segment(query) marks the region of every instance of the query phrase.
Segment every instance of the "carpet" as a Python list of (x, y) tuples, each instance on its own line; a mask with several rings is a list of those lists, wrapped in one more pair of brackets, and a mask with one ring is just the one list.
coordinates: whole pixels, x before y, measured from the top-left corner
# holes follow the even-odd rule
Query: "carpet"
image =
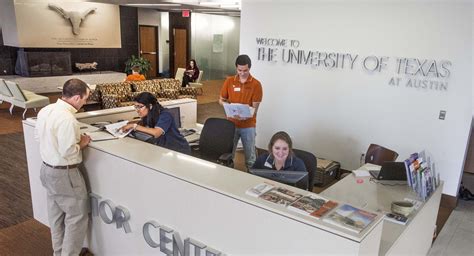
[(18, 224), (29, 219), (33, 216), (30, 190), (23, 133), (14, 133), (8, 134), (0, 135), (0, 220), (0, 229)]
[(222, 118), (226, 118), (224, 110), (222, 106), (217, 102), (212, 102), (210, 103), (198, 104), (197, 109), (197, 122), (203, 124), (204, 124), (207, 118), (212, 117)]

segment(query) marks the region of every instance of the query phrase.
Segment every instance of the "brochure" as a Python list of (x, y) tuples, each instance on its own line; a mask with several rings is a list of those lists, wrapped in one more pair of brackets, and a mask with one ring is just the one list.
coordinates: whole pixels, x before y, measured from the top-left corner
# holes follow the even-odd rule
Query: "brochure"
[(270, 184), (266, 183), (262, 183), (257, 185), (256, 186), (251, 188), (246, 191), (246, 194), (254, 197), (258, 197), (263, 194), (267, 192), (273, 188), (274, 186)]
[(120, 128), (127, 124), (128, 122), (127, 120), (119, 122), (110, 124), (104, 126), (104, 128), (96, 131), (90, 132), (85, 133), (90, 136), (92, 141), (98, 141), (109, 140), (113, 139), (122, 138), (128, 135), (132, 130), (132, 129), (128, 130), (127, 132), (123, 132)]
[(316, 218), (320, 218), (332, 209), (338, 205), (336, 202), (328, 200), (324, 198), (313, 194), (310, 194), (303, 197), (297, 201), (288, 206), (288, 209), (299, 213), (304, 215), (308, 215), (312, 216)]
[(255, 110), (254, 108), (246, 104), (234, 103), (228, 104), (230, 103), (226, 103), (224, 104), (223, 104), (225, 112), (227, 117), (230, 117), (239, 116), (243, 118), (248, 118), (253, 117)]
[(260, 198), (261, 198), (270, 202), (287, 206), (302, 197), (302, 195), (294, 192), (288, 189), (277, 187), (261, 195)]
[(358, 233), (363, 230), (376, 218), (377, 214), (365, 211), (352, 206), (347, 204), (344, 204), (322, 219), (327, 222), (346, 229)]

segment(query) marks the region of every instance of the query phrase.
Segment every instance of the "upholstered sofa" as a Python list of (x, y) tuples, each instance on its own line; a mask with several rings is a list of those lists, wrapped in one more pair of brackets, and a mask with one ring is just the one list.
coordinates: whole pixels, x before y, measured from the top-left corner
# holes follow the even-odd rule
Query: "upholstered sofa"
[(150, 80), (129, 82), (109, 83), (97, 84), (95, 89), (89, 100), (100, 102), (103, 109), (104, 108), (112, 108), (132, 105), (135, 96), (142, 92), (149, 92), (154, 94), (158, 99), (158, 101), (163, 101), (182, 98), (194, 98), (195, 100), (197, 93), (195, 88), (181, 88), (181, 84), (179, 80), (171, 79), (156, 79)]

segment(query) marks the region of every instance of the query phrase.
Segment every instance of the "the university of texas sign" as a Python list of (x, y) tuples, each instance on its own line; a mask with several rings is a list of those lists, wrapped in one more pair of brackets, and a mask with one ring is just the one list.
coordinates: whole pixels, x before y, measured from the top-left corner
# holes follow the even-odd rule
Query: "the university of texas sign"
[(441, 60), (400, 57), (377, 56), (373, 55), (367, 56), (362, 56), (358, 54), (300, 49), (301, 44), (299, 40), (294, 40), (274, 38), (256, 38), (257, 48), (257, 60), (276, 63), (278, 62), (302, 65), (306, 65), (316, 69), (337, 70), (361, 68), (368, 73), (378, 73), (391, 72), (392, 74), (387, 82), (388, 85), (395, 86), (404, 86), (414, 88), (429, 90), (448, 91), (448, 81), (451, 74), (452, 61), (446, 60)]

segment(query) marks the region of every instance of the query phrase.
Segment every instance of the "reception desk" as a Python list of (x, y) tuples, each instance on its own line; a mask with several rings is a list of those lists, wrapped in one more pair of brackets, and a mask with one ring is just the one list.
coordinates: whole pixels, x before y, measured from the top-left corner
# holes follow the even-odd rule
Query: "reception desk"
[[(426, 255), (431, 247), (433, 236), (436, 226), (436, 222), (441, 196), (443, 185), (441, 181), (441, 184), (433, 193), (417, 210), (410, 214), (408, 223), (403, 225), (384, 220), (379, 255)], [(397, 181), (377, 181), (368, 177), (358, 178), (351, 174), (321, 193), (322, 196), (335, 199), (369, 211), (378, 212), (391, 212), (391, 202), (404, 200), (405, 198), (418, 200), (415, 192), (406, 184), (402, 185)], [(367, 163), (362, 169), (375, 166)]]
[[(380, 215), (360, 233), (351, 232), (318, 219), (293, 212), (282, 206), (247, 195), (246, 190), (263, 182), (262, 178), (126, 137), (118, 140), (92, 142), (83, 152), (84, 172), (91, 191), (92, 216), (86, 244), (95, 255), (161, 255), (165, 254), (186, 255), (307, 255), (311, 254), (330, 255), (378, 255), (381, 242), (383, 221)], [(46, 192), (39, 181), (40, 160), (38, 143), (34, 138), (35, 119), (26, 119), (23, 124), (33, 207), (34, 218), (47, 225)], [(120, 109), (77, 114), (78, 120), (86, 124), (103, 120), (124, 119), (129, 113)], [(309, 192), (281, 184), (280, 186), (305, 194)]]

